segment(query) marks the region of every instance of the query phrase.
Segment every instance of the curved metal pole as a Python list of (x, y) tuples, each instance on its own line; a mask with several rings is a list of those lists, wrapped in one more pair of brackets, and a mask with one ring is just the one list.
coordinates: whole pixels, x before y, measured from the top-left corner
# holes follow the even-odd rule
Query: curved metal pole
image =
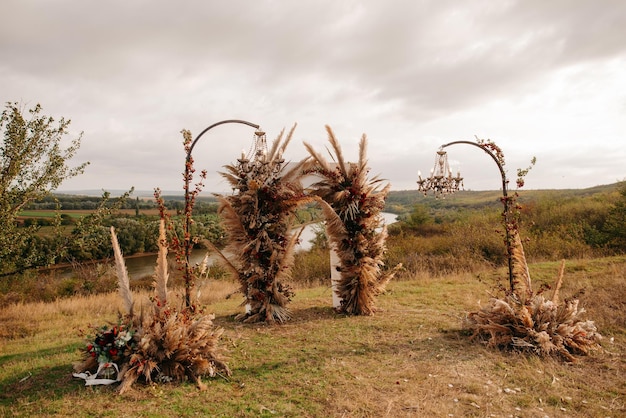
[(230, 119), (215, 123), (204, 129), (192, 142), (186, 155), (185, 166), (185, 210), (184, 239), (185, 261), (185, 274), (184, 278), (186, 286), (185, 297), (185, 303), (186, 307), (191, 308), (191, 290), (189, 284), (191, 281), (191, 274), (190, 259), (192, 247), (191, 244), (191, 235), (190, 231), (192, 210), (189, 192), (189, 183), (191, 179), (191, 153), (196, 144), (205, 133), (217, 126), (230, 123), (237, 123), (247, 125), (259, 130), (259, 125), (247, 121), (235, 119)]
[(503, 167), (499, 160), (488, 148), (481, 144), (469, 141), (455, 141), (442, 145), (440, 148), (442, 149), (449, 146), (457, 144), (464, 144), (476, 146), (488, 154), (496, 163), (500, 172), (502, 180), (502, 189), (503, 197), (502, 201), (504, 206), (503, 214), (505, 222), (505, 234), (507, 246), (508, 267), (509, 275), (509, 279), (511, 292), (513, 292), (514, 288), (513, 267), (510, 241), (511, 239), (508, 224), (510, 209), (510, 203), (507, 190), (508, 181)]
[(235, 123), (244, 124), (252, 127), (259, 130), (259, 125), (249, 122), (242, 120), (232, 119), (230, 120), (224, 120), (213, 124), (203, 130), (194, 140), (191, 145), (187, 154), (187, 159), (189, 159), (192, 151), (199, 139), (208, 131), (220, 125), (230, 123)]
[(501, 175), (502, 181), (502, 185), (503, 195), (505, 198), (508, 196), (507, 189), (508, 180), (506, 179), (506, 175), (502, 165), (498, 159), (489, 149), (478, 143), (473, 142), (469, 141), (455, 141), (441, 146), (442, 149), (449, 146), (457, 144), (466, 144), (475, 146), (481, 149), (489, 155), (496, 163), (499, 169)]

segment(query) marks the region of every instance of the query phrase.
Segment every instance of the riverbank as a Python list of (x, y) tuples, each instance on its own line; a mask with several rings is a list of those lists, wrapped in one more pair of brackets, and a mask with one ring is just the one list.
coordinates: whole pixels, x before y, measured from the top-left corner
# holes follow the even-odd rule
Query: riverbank
[[(129, 276), (133, 279), (153, 274), (157, 256), (157, 253), (138, 253), (124, 257)], [(315, 238), (316, 230), (319, 223), (310, 223), (305, 226), (300, 238), (300, 241), (297, 247), (297, 251), (309, 251), (312, 245), (311, 241)], [(66, 263), (52, 266), (48, 268), (39, 270), (41, 273), (52, 272), (61, 277), (68, 277), (72, 275), (75, 266), (70, 263)], [(210, 263), (218, 259), (218, 256), (207, 249), (201, 248), (195, 248), (192, 253), (190, 260), (192, 264), (200, 263), (208, 253)], [(88, 266), (113, 263), (113, 259), (101, 259), (99, 260), (90, 260), (80, 263), (81, 265)], [(397, 214), (383, 212), (382, 214), (384, 221), (387, 225), (396, 222)], [(171, 253), (169, 257), (174, 257)]]

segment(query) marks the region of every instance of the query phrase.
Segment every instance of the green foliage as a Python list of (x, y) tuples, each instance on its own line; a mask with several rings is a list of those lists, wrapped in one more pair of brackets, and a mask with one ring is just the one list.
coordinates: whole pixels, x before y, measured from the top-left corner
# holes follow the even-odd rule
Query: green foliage
[(418, 273), (427, 273), (437, 277), (460, 272), (479, 271), (489, 266), (498, 266), (503, 265), (506, 259), (506, 253), (501, 238), (492, 227), (484, 230), (485, 224), (460, 223), (444, 226), (434, 226), (429, 229), (429, 234), (425, 235), (418, 231), (404, 227), (402, 221), (395, 224), (390, 225), (385, 264), (394, 265), (399, 263), (403, 265), (405, 275), (412, 276)]
[(37, 302), (50, 302), (64, 298), (82, 295), (90, 295), (106, 293), (114, 291), (118, 285), (112, 265), (104, 263), (91, 263), (89, 264), (74, 264), (72, 275), (60, 275), (54, 268), (44, 273), (31, 270), (19, 275), (7, 276), (0, 281), (0, 307), (20, 302), (24, 303)]
[[(54, 210), (58, 208), (61, 210), (95, 210), (100, 206), (102, 198), (99, 196), (71, 195), (59, 193), (53, 193), (42, 198), (28, 203), (25, 207), (26, 210)], [(148, 209), (153, 209), (157, 207), (155, 202), (151, 200), (141, 199), (137, 197), (133, 200), (129, 199), (118, 205), (119, 209), (133, 209), (138, 208), (143, 210)]]
[(325, 223), (320, 222), (312, 225), (311, 227), (311, 231), (313, 234), (313, 238), (308, 241), (311, 245), (311, 249), (321, 249), (328, 250), (329, 248), (328, 237), (326, 233)]
[[(330, 262), (329, 251), (327, 247), (320, 247), (314, 245), (312, 249), (308, 251), (300, 251), (295, 254), (295, 261), (291, 279), (301, 287), (309, 287), (329, 283), (330, 267)], [(327, 238), (323, 240), (327, 243)]]
[(429, 224), (433, 223), (434, 220), (426, 206), (417, 203), (414, 207), (412, 212), (402, 219), (407, 227), (413, 229), (418, 229)]
[(154, 221), (149, 223), (145, 222), (141, 222), (134, 218), (122, 217), (115, 217), (106, 222), (106, 226), (114, 226), (115, 228), (119, 244), (124, 254), (130, 255), (131, 254), (146, 252), (155, 252), (159, 249), (157, 248), (158, 226), (158, 222)]
[(67, 134), (70, 121), (61, 118), (56, 124), (54, 118), (41, 115), (41, 106), (37, 105), (26, 112), (16, 103), (7, 103), (5, 109), (0, 116), (0, 129), (2, 133), (2, 142), (0, 146), (0, 274), (5, 274), (44, 264), (51, 259), (39, 257), (35, 252), (25, 250), (37, 229), (36, 225), (26, 228), (17, 228), (16, 219), (18, 212), (30, 202), (45, 196), (58, 187), (64, 180), (81, 174), (88, 163), (84, 163), (74, 168), (68, 167), (67, 163), (79, 149), (82, 134), (72, 140), (66, 148), (62, 148), (62, 142)]
[[(403, 208), (405, 215), (400, 217), (400, 221), (389, 226), (387, 264), (403, 263), (406, 275), (427, 272), (437, 276), (457, 272), (473, 271), (478, 272), (488, 266), (506, 266), (506, 249), (503, 244), (500, 207), (489, 203), (498, 196), (496, 192), (465, 192), (451, 197), (444, 201), (447, 206), (440, 209), (430, 204), (442, 200), (426, 199), (420, 205), (432, 213), (435, 223), (411, 229), (410, 208)], [(527, 191), (520, 193), (519, 200), (524, 202), (520, 210), (520, 232), (523, 238), (526, 257), (534, 262), (546, 260), (580, 259), (626, 253), (626, 244), (617, 238), (624, 233), (624, 207), (626, 199), (623, 183), (580, 190)]]
[(626, 182), (620, 182), (619, 196), (611, 208), (610, 208), (605, 222), (601, 229), (605, 236), (607, 241), (607, 245), (611, 248), (626, 251)]

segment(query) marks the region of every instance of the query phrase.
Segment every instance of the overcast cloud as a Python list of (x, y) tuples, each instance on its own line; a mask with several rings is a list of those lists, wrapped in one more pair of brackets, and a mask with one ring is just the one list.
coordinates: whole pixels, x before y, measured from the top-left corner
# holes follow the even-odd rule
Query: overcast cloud
[[(270, 142), (284, 129), (299, 124), (285, 157), (297, 161), (305, 155), (303, 140), (323, 151), (327, 143), (324, 125), (331, 125), (348, 159), (356, 159), (359, 138), (366, 133), (371, 171), (390, 181), (393, 190), (416, 189), (417, 171), (429, 172), (439, 145), (457, 140), (491, 139), (504, 150), (510, 179), (536, 155), (537, 163), (526, 179), (526, 189), (584, 188), (626, 179), (626, 2), (618, 0), (441, 1), (359, 1), (291, 0), (171, 1), (4, 0), (0, 6), (0, 101), (20, 102), (28, 108), (39, 102), (47, 115), (72, 119), (72, 136), (85, 132), (76, 162), (91, 161), (85, 174), (66, 182), (60, 190), (99, 189), (181, 190), (184, 164), (181, 129), (190, 129), (194, 136), (213, 123), (226, 119), (241, 119), (262, 125)], [(225, 191), (226, 185), (217, 172), (251, 145), (253, 128), (232, 124), (209, 130), (194, 149), (196, 168), (209, 170), (206, 191)], [(460, 167), (468, 190), (496, 189), (501, 185), (496, 165), (480, 149), (458, 144), (447, 149), (454, 170)]]

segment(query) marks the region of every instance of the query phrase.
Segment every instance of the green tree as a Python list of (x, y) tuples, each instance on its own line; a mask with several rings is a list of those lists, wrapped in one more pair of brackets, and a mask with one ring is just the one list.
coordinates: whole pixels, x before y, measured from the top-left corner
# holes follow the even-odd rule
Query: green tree
[(0, 274), (6, 274), (45, 264), (45, 260), (41, 260), (31, 251), (27, 252), (23, 251), (36, 232), (36, 226), (18, 229), (16, 219), (19, 211), (30, 202), (43, 198), (61, 185), (64, 180), (82, 174), (88, 161), (72, 168), (67, 164), (79, 149), (82, 133), (70, 141), (66, 148), (63, 144), (71, 121), (63, 118), (57, 121), (50, 117), (41, 114), (41, 108), (39, 104), (26, 111), (16, 103), (7, 103), (0, 117), (0, 130), (2, 134), (2, 142), (0, 146)]

